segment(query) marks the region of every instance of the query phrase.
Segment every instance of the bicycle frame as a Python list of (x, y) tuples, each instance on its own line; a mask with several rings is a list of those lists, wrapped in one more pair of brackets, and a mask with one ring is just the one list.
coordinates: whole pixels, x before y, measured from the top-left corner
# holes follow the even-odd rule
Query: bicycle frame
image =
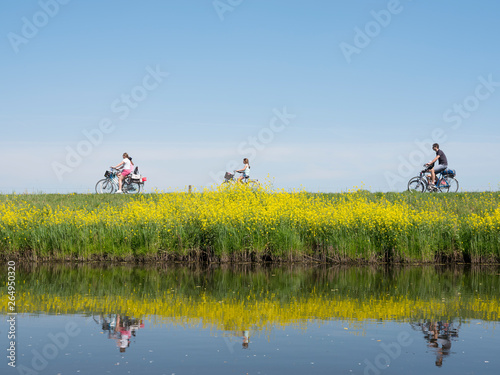
[(450, 186), (448, 183), (448, 182), (445, 177), (447, 176), (442, 173), (441, 171), (436, 177), (436, 183), (435, 185), (440, 188), (449, 188)]
[[(107, 192), (108, 193), (112, 193), (116, 192), (119, 188), (119, 178), (118, 176), (119, 170), (112, 169), (109, 173), (109, 176), (107, 172), (105, 178), (99, 181), (96, 186), (96, 192), (99, 193)], [(136, 193), (140, 192), (142, 187), (145, 183), (142, 181), (132, 181), (130, 174), (122, 180), (122, 189), (123, 193)], [(97, 188), (102, 181), (107, 181), (111, 185), (110, 187), (111, 189), (107, 191), (103, 191)]]
[[(424, 165), (426, 168), (421, 171), (419, 175), (414, 177), (409, 180), (408, 185), (408, 191), (418, 191), (422, 192), (426, 191), (433, 192), (449, 192), (451, 188), (453, 193), (458, 190), (458, 181), (454, 177), (444, 173), (444, 171), (440, 172), (436, 175), (436, 184), (432, 186), (429, 182), (429, 175), (430, 169)], [(454, 182), (452, 186), (449, 182)], [(453, 188), (456, 184), (456, 189)]]
[(118, 190), (119, 184), (119, 178), (117, 174), (117, 171), (112, 171), (110, 176), (104, 177), (107, 179), (111, 182), (114, 188), (114, 191)]
[[(237, 171), (235, 170), (234, 169), (233, 173), (230, 178), (226, 178), (225, 176), (223, 183), (227, 183), (234, 182), (232, 183), (241, 182), (245, 184), (259, 185), (259, 181), (255, 179), (251, 179), (247, 176), (245, 176), (240, 180), (236, 175)], [(240, 173), (242, 172), (237, 172)]]

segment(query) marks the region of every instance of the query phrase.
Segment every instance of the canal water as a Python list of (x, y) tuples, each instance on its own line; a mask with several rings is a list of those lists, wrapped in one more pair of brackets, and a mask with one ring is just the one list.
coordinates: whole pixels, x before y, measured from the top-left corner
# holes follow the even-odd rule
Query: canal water
[[(233, 267), (164, 265), (136, 266), (114, 264), (84, 265), (23, 265), (15, 265), (15, 289), (2, 288), (0, 340), (4, 354), (0, 364), (0, 374), (362, 374), (500, 374), (500, 269), (496, 267), (415, 267), (243, 266)], [(8, 267), (3, 264), (0, 274), (6, 286), (9, 279)]]

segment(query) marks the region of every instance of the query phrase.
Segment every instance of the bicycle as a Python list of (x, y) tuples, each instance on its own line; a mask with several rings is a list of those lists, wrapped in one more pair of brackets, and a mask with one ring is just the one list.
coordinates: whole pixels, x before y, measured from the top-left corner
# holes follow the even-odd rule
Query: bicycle
[[(95, 188), (97, 194), (110, 193), (115, 193), (119, 189), (119, 184), (118, 173), (121, 171), (110, 166), (110, 170), (107, 170), (104, 175), (105, 178), (98, 181)], [(139, 193), (143, 187), (146, 180), (146, 178), (139, 175), (135, 172), (139, 172), (137, 166), (134, 172), (134, 174), (130, 174), (123, 179), (122, 184), (122, 193), (134, 194)], [(137, 178), (133, 178), (137, 176)]]
[(436, 175), (436, 185), (431, 185), (428, 180), (427, 175), (432, 167), (427, 166), (429, 165), (424, 164), (424, 169), (420, 172), (419, 176), (412, 177), (408, 182), (407, 190), (411, 192), (422, 192), (426, 191), (433, 192), (457, 192), (459, 187), (458, 180), (455, 178), (456, 174), (456, 170), (446, 169)]
[[(237, 183), (239, 178), (235, 177), (237, 172), (238, 173), (244, 173), (234, 170), (232, 174), (228, 172), (225, 173), (223, 184), (233, 183)], [(252, 187), (252, 188), (260, 186), (259, 180), (255, 179), (251, 179), (247, 176), (244, 176), (241, 180), (242, 183), (248, 184), (248, 186)]]

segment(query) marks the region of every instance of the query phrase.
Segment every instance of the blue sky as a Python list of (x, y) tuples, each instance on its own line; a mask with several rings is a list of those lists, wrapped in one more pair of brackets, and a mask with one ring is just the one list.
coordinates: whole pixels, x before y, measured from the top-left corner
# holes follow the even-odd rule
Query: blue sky
[(500, 3), (493, 1), (402, 1), (196, 0), (102, 1), (93, 0), (5, 0), (0, 6), (0, 85), (0, 122), (5, 178), (0, 183), (0, 191), (90, 192), (109, 166), (119, 163), (122, 152), (128, 152), (148, 179), (147, 187), (165, 191), (220, 182), (224, 171), (241, 167), (243, 157), (250, 157), (252, 177), (262, 180), (272, 176), (275, 187), (289, 189), (302, 187), (312, 191), (345, 191), (361, 184), (373, 191), (401, 191), (423, 163), (434, 157), (430, 144), (439, 142), (465, 191), (499, 189), (500, 172), (492, 162), (499, 160), (500, 47), (498, 43)]

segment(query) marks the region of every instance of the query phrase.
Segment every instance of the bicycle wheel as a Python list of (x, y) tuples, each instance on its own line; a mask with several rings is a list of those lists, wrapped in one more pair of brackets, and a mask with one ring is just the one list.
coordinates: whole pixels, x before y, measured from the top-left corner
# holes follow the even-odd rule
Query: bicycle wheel
[(253, 189), (257, 189), (260, 185), (259, 181), (257, 180), (248, 180), (248, 182), (247, 183), (249, 187)]
[(443, 192), (449, 192), (453, 193), (458, 191), (459, 185), (458, 181), (455, 178), (451, 177), (447, 177), (443, 178), (446, 180), (446, 185), (439, 188)]
[(140, 192), (141, 188), (140, 184), (137, 182), (125, 182), (122, 187), (122, 191), (125, 193), (131, 194), (135, 194)]
[(426, 187), (424, 184), (424, 183), (420, 177), (415, 177), (411, 179), (410, 179), (408, 183), (408, 191), (413, 192), (422, 192), (424, 191)]
[(115, 189), (114, 185), (110, 179), (105, 178), (98, 181), (95, 188), (97, 194), (109, 193), (113, 193)]

